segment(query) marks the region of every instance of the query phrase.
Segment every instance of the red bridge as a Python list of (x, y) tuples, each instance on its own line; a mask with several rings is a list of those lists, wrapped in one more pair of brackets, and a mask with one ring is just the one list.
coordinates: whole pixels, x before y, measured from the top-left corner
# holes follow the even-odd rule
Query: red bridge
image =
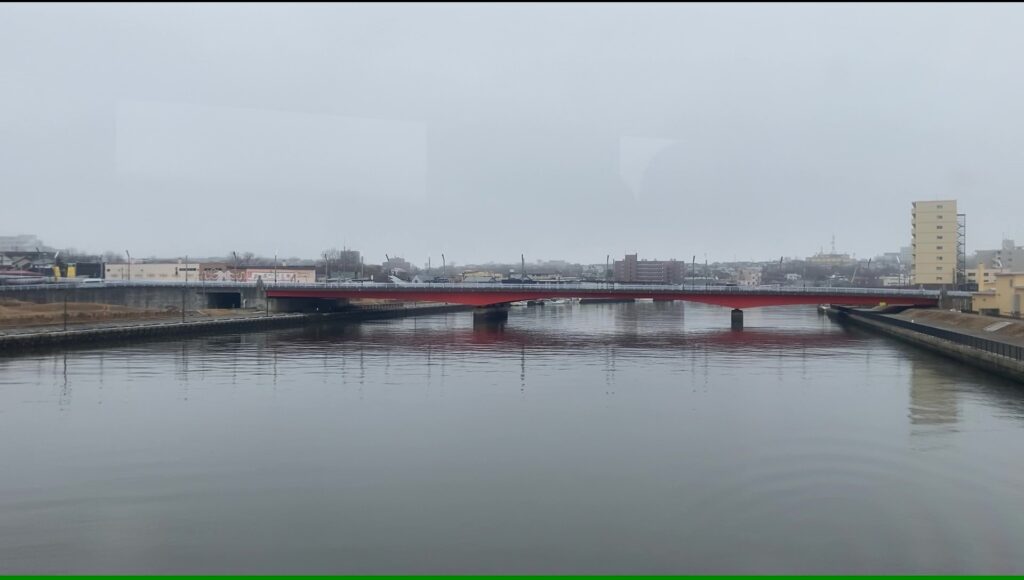
[(530, 300), (558, 298), (582, 298), (680, 300), (705, 303), (738, 309), (772, 306), (808, 304), (875, 305), (879, 304), (932, 306), (938, 303), (940, 291), (873, 288), (705, 287), (701, 286), (598, 284), (524, 284), (520, 285), (487, 283), (471, 284), (350, 284), (325, 285), (270, 285), (267, 290), (267, 298), (367, 299), (389, 299), (409, 301), (452, 303), (483, 307)]
[(451, 303), (481, 307), (480, 314), (500, 313), (512, 302), (558, 298), (583, 298), (676, 300), (698, 302), (733, 308), (733, 327), (742, 327), (742, 309), (759, 307), (807, 304), (811, 305), (828, 304), (859, 306), (873, 306), (883, 303), (892, 305), (936, 306), (940, 297), (940, 291), (869, 288), (723, 287), (668, 285), (579, 284), (500, 284), (491, 283), (469, 284), (364, 284), (350, 283), (321, 285), (269, 285), (265, 295), (271, 299), (313, 299), (320, 300), (387, 299), (420, 302)]

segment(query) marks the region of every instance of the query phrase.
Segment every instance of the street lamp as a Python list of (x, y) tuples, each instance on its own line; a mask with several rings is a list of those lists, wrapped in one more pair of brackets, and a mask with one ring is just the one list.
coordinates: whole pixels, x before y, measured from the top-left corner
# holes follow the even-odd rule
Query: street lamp
[(186, 254), (185, 259), (184, 269), (185, 277), (185, 284), (182, 290), (182, 304), (181, 309), (182, 323), (186, 322), (185, 321), (186, 313), (186, 299), (188, 280), (188, 257)]
[(131, 277), (131, 258), (130, 254), (127, 249), (125, 251), (128, 262), (127, 276), (127, 280), (130, 281)]
[(704, 271), (705, 285), (705, 291), (707, 291), (709, 284), (709, 271), (707, 254), (705, 252), (705, 267)]

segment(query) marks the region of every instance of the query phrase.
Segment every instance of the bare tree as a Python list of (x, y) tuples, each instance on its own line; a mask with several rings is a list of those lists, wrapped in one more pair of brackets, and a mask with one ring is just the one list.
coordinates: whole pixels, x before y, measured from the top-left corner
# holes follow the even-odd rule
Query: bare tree
[(331, 248), (322, 251), (321, 255), (323, 259), (324, 277), (326, 278), (330, 278), (332, 272), (338, 272), (342, 253), (336, 248)]

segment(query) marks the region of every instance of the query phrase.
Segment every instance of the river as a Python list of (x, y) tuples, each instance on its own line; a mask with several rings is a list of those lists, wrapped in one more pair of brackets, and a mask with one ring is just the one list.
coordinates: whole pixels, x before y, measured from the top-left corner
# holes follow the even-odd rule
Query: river
[(0, 573), (1024, 573), (1024, 387), (874, 334), (838, 326), (808, 306), (749, 310), (743, 332), (729, 330), (729, 309), (693, 304), (643, 303), (514, 307), (506, 324), (475, 325), (469, 313), (106, 346), (0, 357)]

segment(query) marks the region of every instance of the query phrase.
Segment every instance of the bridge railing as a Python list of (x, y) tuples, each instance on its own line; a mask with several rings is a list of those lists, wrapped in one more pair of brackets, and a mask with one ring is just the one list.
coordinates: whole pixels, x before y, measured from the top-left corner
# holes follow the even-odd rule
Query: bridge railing
[[(253, 281), (192, 281), (117, 280), (98, 282), (59, 282), (44, 284), (22, 284), (0, 285), (0, 291), (106, 288), (117, 287), (144, 287), (149, 286), (200, 289), (234, 289), (262, 287), (269, 289), (300, 289), (379, 290), (411, 291), (428, 290), (493, 292), (553, 290), (562, 292), (575, 290), (666, 293), (720, 294), (724, 293), (747, 294), (797, 295), (815, 294), (837, 296), (857, 296), (898, 297), (905, 296), (937, 298), (941, 295), (939, 290), (878, 288), (768, 286), (733, 286), (696, 284), (660, 285), (606, 283), (577, 283), (571, 284), (549, 283), (524, 284), (480, 283), (411, 283), (405, 284), (383, 283), (308, 283)], [(971, 292), (948, 291), (947, 295), (957, 297), (971, 296)]]

